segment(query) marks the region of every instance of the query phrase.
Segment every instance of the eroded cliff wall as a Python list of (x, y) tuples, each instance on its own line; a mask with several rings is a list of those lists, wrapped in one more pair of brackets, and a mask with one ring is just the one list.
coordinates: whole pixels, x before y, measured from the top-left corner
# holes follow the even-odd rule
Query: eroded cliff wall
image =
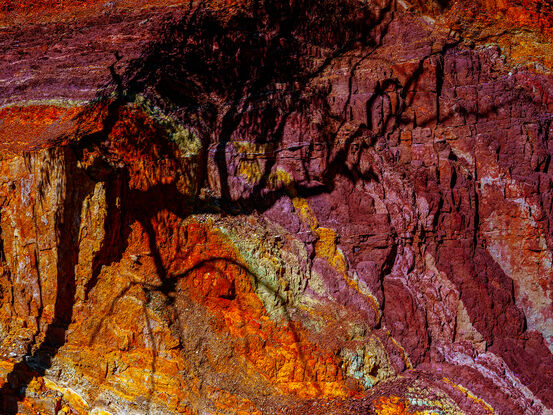
[[(553, 80), (547, 59), (550, 13), (546, 2), (446, 3), (267, 0), (263, 1), (139, 2), (1, 3), (0, 170), (0, 368), (2, 413), (147, 414), (353, 413), (400, 414), (548, 414), (553, 409), (553, 178), (551, 133)], [(519, 9), (509, 31), (499, 32), (501, 18), (512, 16)], [(527, 48), (509, 49), (522, 35)], [(498, 37), (490, 44), (485, 34), (495, 30)]]

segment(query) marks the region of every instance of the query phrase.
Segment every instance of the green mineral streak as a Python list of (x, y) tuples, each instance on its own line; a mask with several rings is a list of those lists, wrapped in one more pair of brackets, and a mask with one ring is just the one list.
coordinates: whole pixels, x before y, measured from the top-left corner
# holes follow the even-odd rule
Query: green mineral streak
[[(284, 296), (280, 281), (278, 275), (283, 270), (284, 264), (274, 246), (271, 246), (271, 238), (268, 238), (265, 231), (260, 228), (257, 232), (253, 229), (248, 229), (249, 232), (244, 232), (245, 228), (237, 226), (230, 227), (222, 224), (217, 224), (222, 232), (234, 243), (252, 276), (254, 286), (256, 293), (262, 302), (270, 318), (275, 321), (284, 322), (290, 319), (286, 305), (287, 300)], [(258, 234), (263, 232), (265, 235)]]
[[(178, 145), (179, 149), (185, 157), (189, 157), (197, 155), (201, 151), (202, 145), (201, 141), (193, 132), (181, 125), (175, 120), (169, 116), (163, 113), (161, 109), (148, 102), (144, 97), (138, 95), (128, 104), (134, 104), (155, 120), (167, 133), (170, 138)], [(70, 108), (78, 106), (82, 106), (96, 102), (100, 102), (102, 99), (89, 101), (83, 100), (76, 100), (64, 98), (51, 98), (53, 99), (33, 100), (27, 100), (19, 102), (15, 102), (2, 105), (0, 108), (35, 106), (54, 106), (64, 108)]]
[(365, 388), (371, 388), (379, 382), (389, 378), (395, 376), (395, 372), (390, 361), (384, 346), (378, 337), (372, 335), (363, 346), (355, 350), (345, 349), (341, 349), (341, 355), (348, 374), (361, 382)]
[(426, 399), (416, 398), (409, 397), (408, 400), (409, 404), (414, 407), (421, 408), (426, 408), (423, 410), (427, 411), (430, 410), (431, 414), (442, 415), (446, 415), (451, 412), (446, 412), (442, 409), (441, 408), (437, 408), (435, 404), (430, 401)]
[[(252, 280), (256, 293), (262, 302), (270, 318), (275, 322), (284, 323), (290, 321), (292, 311), (308, 311), (320, 303), (305, 294), (305, 290), (312, 277), (307, 260), (308, 256), (304, 246), (293, 238), (288, 238), (286, 231), (279, 226), (259, 218), (255, 218), (250, 216), (247, 221), (243, 218), (226, 218), (220, 220), (214, 225), (234, 243), (247, 267), (252, 275)], [(318, 330), (320, 324), (314, 319), (308, 319), (302, 323), (313, 330)]]
[(183, 156), (188, 157), (195, 156), (201, 151), (202, 145), (201, 140), (193, 132), (181, 125), (175, 120), (169, 116), (163, 113), (161, 109), (151, 104), (143, 97), (139, 95), (135, 97), (135, 98), (133, 103), (147, 114), (156, 120), (161, 127), (165, 129), (170, 139), (177, 144)]
[[(336, 305), (326, 290), (322, 276), (310, 269), (308, 254), (303, 245), (292, 237), (286, 238), (287, 232), (279, 226), (259, 218), (253, 222), (251, 215), (247, 221), (242, 217), (214, 219), (214, 224), (226, 237), (230, 239), (238, 250), (245, 265), (252, 274), (252, 283), (269, 316), (273, 321), (285, 323), (291, 319), (292, 310), (300, 313), (302, 323), (309, 331), (320, 332), (328, 322), (320, 312), (322, 308), (327, 309)], [(352, 338), (365, 338), (366, 327), (358, 322), (343, 321)], [(323, 306), (320, 300), (304, 292), (308, 286), (320, 298), (328, 298), (329, 303)], [(330, 312), (340, 320), (341, 308), (337, 307)], [(281, 243), (285, 239), (287, 244)]]
[(352, 351), (345, 349), (342, 352), (342, 357), (347, 367), (347, 374), (352, 377), (360, 381), (363, 386), (367, 389), (372, 388), (375, 383), (371, 378), (365, 375), (364, 370), (364, 359), (363, 350)]
[[(213, 227), (217, 229), (231, 241), (240, 254), (243, 264), (251, 272), (253, 287), (271, 319), (284, 324), (292, 319), (291, 310), (300, 310), (302, 325), (310, 331), (320, 331), (327, 322), (316, 312), (309, 312), (321, 308), (321, 303), (305, 294), (307, 285), (316, 292), (320, 291), (324, 295), (324, 285), (317, 273), (311, 272), (308, 265), (300, 261), (308, 256), (303, 246), (292, 238), (287, 238), (286, 231), (278, 226), (267, 221), (260, 217), (221, 217), (214, 215), (202, 215), (205, 220), (210, 220)], [(366, 328), (357, 323), (344, 321), (345, 325), (349, 327), (352, 337), (358, 339), (355, 348), (344, 347), (340, 352), (347, 374), (356, 379), (366, 388), (371, 388), (379, 382), (395, 376), (396, 374), (382, 341), (375, 335), (367, 337)], [(339, 315), (340, 309), (334, 311)]]
[(64, 108), (70, 108), (79, 106), (84, 105), (88, 103), (88, 101), (82, 100), (76, 100), (64, 98), (54, 98), (50, 99), (44, 99), (28, 100), (10, 103), (0, 106), (0, 108), (20, 107), (37, 106), (52, 106)]
[(171, 136), (172, 140), (176, 142), (181, 152), (186, 156), (191, 156), (196, 155), (200, 152), (202, 145), (200, 140), (194, 133), (187, 129), (179, 125), (177, 125), (174, 131)]
[(441, 391), (433, 390), (430, 392), (426, 386), (416, 381), (414, 384), (410, 386), (406, 397), (410, 405), (417, 408), (422, 408), (427, 413), (442, 415), (462, 415), (464, 414), (454, 401)]

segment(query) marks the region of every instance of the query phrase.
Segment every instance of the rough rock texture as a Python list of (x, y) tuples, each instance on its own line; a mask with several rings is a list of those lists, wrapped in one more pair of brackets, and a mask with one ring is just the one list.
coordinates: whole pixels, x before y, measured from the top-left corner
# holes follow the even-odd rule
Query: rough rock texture
[[(313, 1), (249, 1), (185, 2), (3, 2), (0, 6), (0, 147), (0, 406), (2, 414), (279, 414), (553, 414), (553, 191), (552, 140), (553, 82), (547, 60), (505, 48), (521, 35), (546, 56), (552, 16), (547, 2), (467, 2)], [(493, 45), (481, 34), (498, 30), (500, 16), (519, 16)]]

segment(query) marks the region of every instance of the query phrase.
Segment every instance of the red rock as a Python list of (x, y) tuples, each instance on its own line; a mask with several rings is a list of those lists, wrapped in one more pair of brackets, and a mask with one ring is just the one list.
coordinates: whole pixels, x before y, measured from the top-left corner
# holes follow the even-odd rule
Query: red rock
[[(547, 73), (551, 15), (544, 2), (422, 2), (408, 10), (395, 2), (368, 3), (345, 0), (266, 2), (168, 2), (111, 4), (72, 2), (5, 3), (0, 6), (2, 56), (0, 102), (0, 350), (2, 413), (388, 413), (544, 414), (553, 409), (552, 147), (550, 143), (552, 77)], [(502, 33), (500, 17), (516, 16), (511, 25), (525, 31)], [(484, 45), (484, 38), (495, 30), (497, 46)], [(529, 42), (510, 51), (506, 48), (522, 38)]]

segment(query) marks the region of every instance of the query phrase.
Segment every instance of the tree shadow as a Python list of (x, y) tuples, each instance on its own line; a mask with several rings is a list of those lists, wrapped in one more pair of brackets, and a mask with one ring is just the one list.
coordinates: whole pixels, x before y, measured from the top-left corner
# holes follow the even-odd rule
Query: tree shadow
[[(148, 235), (155, 265), (162, 284), (154, 288), (170, 298), (178, 279), (186, 276), (191, 270), (176, 278), (169, 277), (163, 266), (151, 220), (160, 209), (166, 209), (183, 218), (193, 213), (222, 212), (240, 214), (266, 211), (282, 196), (289, 194), (289, 187), (266, 191), (270, 173), (276, 162), (276, 153), (270, 156), (260, 179), (248, 197), (233, 198), (230, 190), (226, 152), (227, 146), (252, 106), (280, 109), (284, 113), (276, 123), (274, 112), (264, 111), (254, 142), (259, 143), (279, 143), (282, 139), (283, 129), (290, 113), (309, 104), (310, 100), (324, 97), (325, 91), (318, 91), (312, 96), (306, 96), (302, 89), (337, 57), (355, 48), (379, 46), (373, 30), (383, 24), (385, 28), (391, 21), (392, 1), (375, 16), (372, 9), (341, 0), (322, 5), (318, 1), (302, 0), (289, 3), (266, 0), (261, 8), (239, 12), (223, 23), (201, 3), (190, 10), (181, 21), (161, 30), (164, 38), (154, 44), (120, 76), (110, 67), (117, 96), (109, 102), (99, 131), (86, 135), (67, 152), (75, 152), (70, 170), (77, 170), (76, 161), (84, 158), (84, 151), (93, 148), (104, 156), (82, 171), (88, 178), (88, 188), (66, 179), (74, 188), (68, 191), (62, 215), (60, 234), (72, 236), (62, 238), (62, 254), (58, 262), (58, 287), (54, 322), (47, 327), (45, 339), (30, 358), (15, 365), (0, 394), (10, 387), (24, 389), (33, 377), (24, 370), (31, 366), (41, 377), (51, 365), (51, 360), (65, 341), (64, 337), (71, 319), (76, 287), (74, 269), (76, 264), (79, 223), (71, 223), (71, 217), (80, 210), (83, 200), (97, 182), (106, 183), (107, 217), (103, 242), (93, 261), (92, 276), (85, 286), (85, 299), (97, 283), (102, 267), (119, 261), (126, 249), (131, 223), (140, 222)], [(175, 184), (153, 186), (145, 192), (130, 188), (127, 167), (116, 167), (113, 156), (102, 150), (102, 142), (107, 139), (120, 118), (120, 108), (133, 99), (136, 94), (141, 94), (196, 132), (202, 140), (204, 153), (200, 187), (209, 187), (207, 170), (208, 148), (215, 142), (215, 160), (220, 187), (219, 196), (193, 201), (180, 193)], [(352, 141), (365, 131), (362, 125), (330, 162), (320, 186), (294, 185), (294, 193), (303, 197), (332, 191), (335, 176), (348, 172), (343, 166)], [(323, 50), (322, 64), (312, 67), (305, 55), (307, 43)], [(79, 118), (84, 125), (102, 102), (102, 98), (86, 108)], [(2, 404), (7, 414), (17, 413), (17, 401), (7, 397)], [(331, 146), (339, 129), (328, 135), (327, 147)], [(361, 58), (350, 72), (350, 97), (352, 78)], [(110, 307), (111, 311), (125, 291), (116, 297)], [(281, 297), (281, 302), (289, 319), (285, 298)], [(263, 285), (246, 267), (257, 283)], [(294, 341), (300, 340), (294, 331)]]
[[(395, 132), (406, 125), (405, 112), (412, 107), (415, 97), (412, 90), (422, 76), (425, 62), (432, 56), (442, 59), (448, 49), (456, 46), (458, 42), (449, 43), (441, 50), (422, 58), (404, 85), (394, 78), (382, 80), (367, 103), (367, 120), (350, 133), (336, 151), (331, 152), (348, 117), (356, 70), (380, 45), (393, 18), (393, 0), (380, 9), (343, 0), (323, 2), (317, 0), (257, 1), (251, 9), (237, 11), (224, 21), (201, 2), (190, 6), (179, 21), (170, 23), (160, 29), (160, 39), (145, 49), (143, 56), (135, 61), (120, 75), (111, 67), (115, 98), (100, 97), (78, 116), (83, 132), (98, 107), (108, 103), (100, 131), (84, 135), (65, 150), (67, 195), (59, 220), (60, 241), (54, 321), (47, 328), (44, 340), (29, 358), (16, 364), (8, 377), (8, 381), (0, 390), (0, 401), (7, 415), (16, 414), (18, 397), (8, 396), (8, 388), (24, 390), (32, 378), (27, 369), (32, 368), (36, 375), (43, 376), (62, 345), (72, 317), (76, 291), (75, 268), (77, 262), (80, 213), (84, 199), (99, 181), (105, 183), (107, 212), (104, 228), (105, 236), (92, 264), (92, 277), (85, 285), (85, 299), (97, 285), (103, 267), (120, 261), (127, 249), (132, 223), (139, 222), (147, 234), (160, 285), (144, 285), (144, 289), (162, 292), (171, 306), (178, 280), (187, 277), (194, 267), (176, 275), (168, 275), (157, 245), (152, 219), (163, 209), (182, 219), (197, 213), (249, 214), (268, 210), (283, 196), (291, 195), (305, 198), (333, 191), (337, 177), (342, 176), (354, 183), (360, 180), (374, 181), (378, 178), (371, 172), (361, 172), (357, 165), (348, 166), (347, 158), (359, 141), (364, 149), (374, 146), (376, 140)], [(151, 185), (147, 190), (138, 190), (130, 185), (129, 167), (103, 144), (110, 136), (121, 116), (121, 109), (138, 95), (145, 96), (149, 101), (196, 134), (202, 142), (198, 187), (214, 190), (206, 197), (184, 195), (175, 183)], [(329, 121), (321, 132), (326, 166), (320, 177), (312, 177), (307, 166), (302, 165), (305, 181), (269, 188), (268, 183), (277, 161), (277, 150), (269, 153), (259, 178), (246, 195), (233, 196), (227, 153), (228, 145), (243, 133), (252, 143), (278, 145), (282, 142), (286, 123), (292, 113), (301, 111), (315, 104)], [(314, 90), (308, 84), (332, 64), (335, 59), (349, 52), (369, 49), (352, 64), (349, 75), (348, 95), (339, 118), (333, 115), (325, 99), (329, 91), (323, 87)], [(384, 99), (393, 87), (400, 97), (400, 104), (382, 116), (378, 125), (370, 118), (379, 99)], [(291, 322), (286, 298), (263, 282), (243, 264), (233, 261), (234, 265), (244, 269), (256, 283), (280, 298), (287, 318)], [(117, 303), (135, 283), (131, 284), (116, 296), (92, 336), (90, 346)], [(77, 163), (90, 153), (97, 154), (93, 164), (83, 168)], [(218, 178), (209, 177), (210, 149), (214, 149), (213, 161)], [(435, 118), (426, 122), (444, 122), (448, 117), (438, 118), (439, 105)], [(153, 383), (156, 367), (156, 349), (151, 369)], [(148, 406), (155, 391), (155, 383), (151, 384)], [(154, 345), (153, 333), (147, 319), (148, 332)], [(83, 181), (67, 175), (74, 171)], [(307, 151), (313, 151), (315, 143), (310, 142)], [(294, 341), (300, 342), (299, 336), (294, 331)], [(227, 261), (231, 258), (214, 258)]]

